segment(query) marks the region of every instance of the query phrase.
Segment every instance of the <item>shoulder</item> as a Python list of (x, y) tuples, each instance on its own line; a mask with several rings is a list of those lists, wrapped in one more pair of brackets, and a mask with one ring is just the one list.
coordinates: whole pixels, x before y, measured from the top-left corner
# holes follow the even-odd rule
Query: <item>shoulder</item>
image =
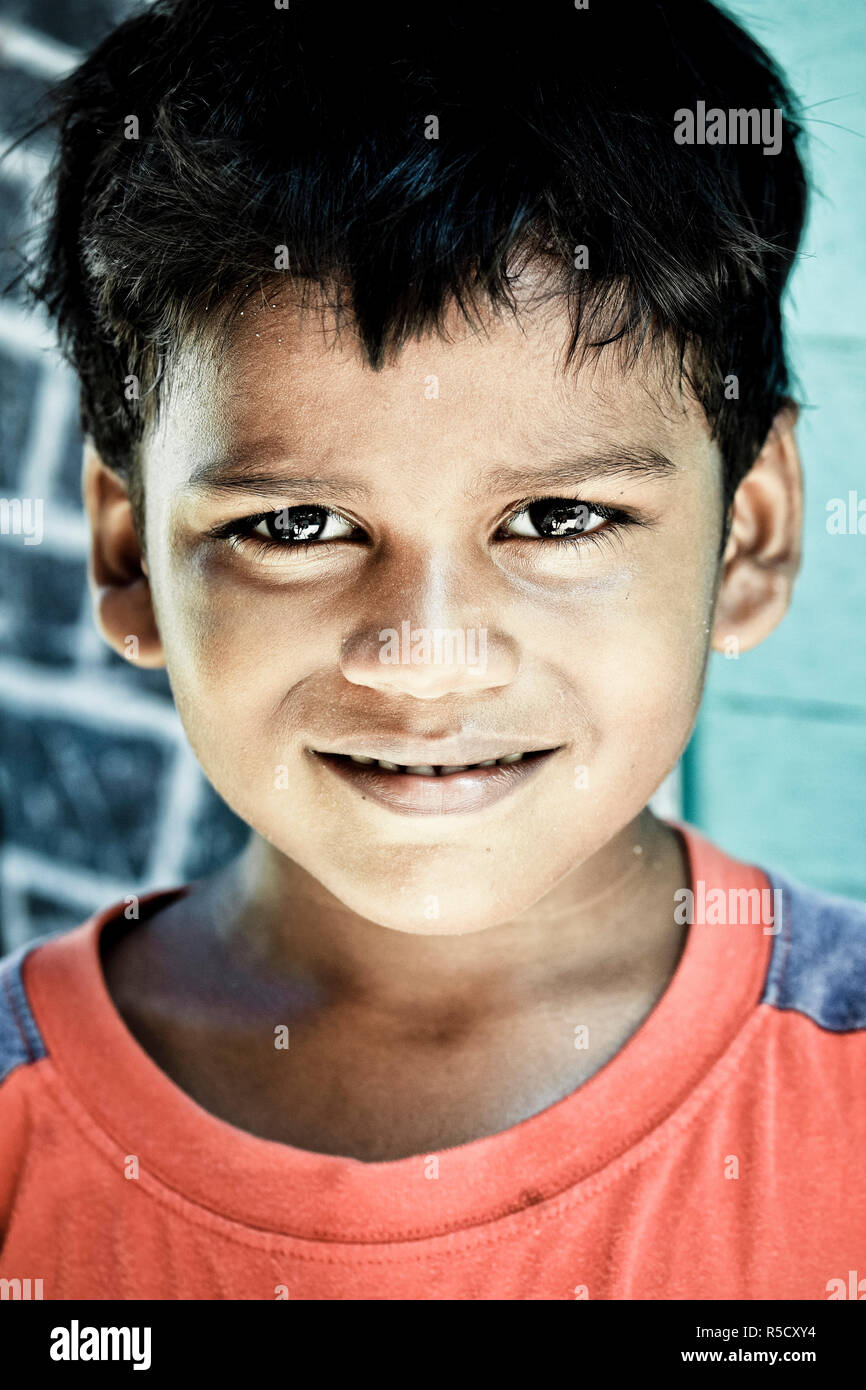
[[(127, 899), (92, 916), (75, 928), (38, 936), (0, 959), (0, 1085), (19, 1068), (34, 1064), (50, 1054), (44, 1037), (53, 1038), (56, 1055), (58, 1032), (70, 1044), (92, 1023), (94, 1013), (108, 1004), (100, 967), (100, 945), (105, 928), (126, 919)], [(154, 890), (135, 898), (135, 920), (144, 920), (189, 893), (188, 885), (167, 890)]]
[(41, 937), (27, 943), (0, 959), (0, 1084), (19, 1067), (34, 1063), (46, 1055), (46, 1049), (29, 1001), (24, 980), (24, 962), (34, 949), (50, 941), (52, 937)]
[(776, 895), (778, 931), (775, 935), (762, 1003), (783, 1010), (794, 1010), (806, 1015), (824, 1029), (842, 1033), (866, 1028), (866, 903), (813, 889), (775, 870), (764, 870)]

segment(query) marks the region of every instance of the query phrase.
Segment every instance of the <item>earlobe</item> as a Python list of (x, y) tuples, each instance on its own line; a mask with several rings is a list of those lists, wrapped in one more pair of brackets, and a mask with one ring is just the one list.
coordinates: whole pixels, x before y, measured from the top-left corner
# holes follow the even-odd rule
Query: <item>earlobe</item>
[(165, 663), (153, 605), (146, 562), (143, 557), (128, 490), (120, 476), (106, 465), (88, 439), (84, 447), (82, 483), (84, 501), (91, 529), (91, 547), (88, 566), (88, 576), (95, 619), (102, 634), (113, 650), (135, 665), (151, 668), (162, 668)]
[(788, 608), (800, 562), (803, 500), (801, 467), (794, 431), (797, 411), (793, 403), (781, 410), (753, 467), (741, 482), (734, 497), (732, 523), (721, 564), (722, 574), (715, 610), (712, 649), (727, 652), (748, 650), (760, 644), (779, 623)]

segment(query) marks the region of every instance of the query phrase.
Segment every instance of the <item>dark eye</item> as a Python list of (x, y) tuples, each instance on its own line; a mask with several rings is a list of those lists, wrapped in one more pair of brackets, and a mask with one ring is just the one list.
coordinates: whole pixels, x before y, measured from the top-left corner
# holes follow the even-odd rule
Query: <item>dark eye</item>
[(345, 538), (351, 534), (354, 528), (350, 522), (326, 508), (318, 506), (296, 506), (269, 513), (256, 520), (249, 533), (279, 544), (308, 544)]
[(503, 528), (507, 534), (525, 537), (559, 539), (588, 533), (597, 529), (607, 521), (606, 509), (596, 510), (587, 504), (569, 499), (549, 498), (534, 502), (510, 518)]

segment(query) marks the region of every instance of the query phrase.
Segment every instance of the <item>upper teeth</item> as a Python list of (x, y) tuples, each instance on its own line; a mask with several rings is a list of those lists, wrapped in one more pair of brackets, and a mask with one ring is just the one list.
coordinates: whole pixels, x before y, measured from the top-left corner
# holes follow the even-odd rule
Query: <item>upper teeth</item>
[(429, 776), (445, 775), (468, 770), (474, 767), (489, 767), (499, 764), (512, 764), (523, 759), (524, 753), (511, 753), (498, 758), (486, 760), (475, 764), (459, 765), (401, 765), (385, 759), (376, 759), (363, 755), (348, 755), (352, 761), (365, 766), (376, 765), (390, 772), (400, 772), (414, 775)]

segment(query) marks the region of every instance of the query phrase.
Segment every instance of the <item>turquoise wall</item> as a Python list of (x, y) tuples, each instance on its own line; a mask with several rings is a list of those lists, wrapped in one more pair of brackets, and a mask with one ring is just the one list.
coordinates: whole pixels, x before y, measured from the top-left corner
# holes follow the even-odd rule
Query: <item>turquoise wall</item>
[(789, 350), (806, 405), (798, 430), (805, 477), (804, 559), (791, 610), (779, 629), (760, 647), (733, 660), (713, 653), (702, 714), (683, 762), (683, 814), (728, 850), (749, 860), (780, 868), (817, 887), (866, 900), (866, 536), (827, 533), (827, 502), (854, 492), (866, 502), (866, 272), (866, 4), (861, 0), (762, 0), (762, 4), (728, 4), (728, 8), (777, 59), (806, 107), (812, 174), (817, 183), (802, 259), (792, 280), (787, 314)]

